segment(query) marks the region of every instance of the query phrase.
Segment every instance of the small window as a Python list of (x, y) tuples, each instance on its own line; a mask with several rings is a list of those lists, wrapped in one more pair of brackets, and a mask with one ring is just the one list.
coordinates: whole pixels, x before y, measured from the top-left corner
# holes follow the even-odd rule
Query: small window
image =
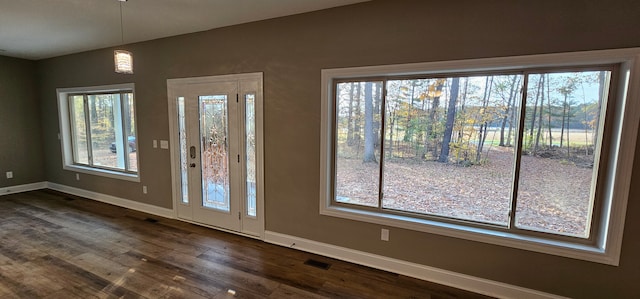
[(608, 263), (617, 263), (616, 243), (622, 231), (611, 232), (621, 224), (611, 218), (611, 214), (625, 204), (627, 195), (613, 196), (614, 190), (628, 190), (628, 186), (620, 185), (621, 154), (633, 157), (634, 143), (621, 138), (623, 122), (628, 136), (637, 136), (637, 116), (630, 116), (627, 89), (630, 66), (624, 58), (614, 61), (594, 55), (592, 60), (566, 54), (568, 58), (554, 60), (544, 56), (493, 59), (493, 66), (485, 60), (345, 69), (323, 71), (324, 96), (321, 213), (329, 215), (447, 235)]
[(132, 85), (121, 86), (64, 89), (58, 91), (61, 116), (61, 131), (64, 153), (64, 168), (101, 175), (137, 180), (138, 166), (138, 141), (136, 130), (134, 93)]

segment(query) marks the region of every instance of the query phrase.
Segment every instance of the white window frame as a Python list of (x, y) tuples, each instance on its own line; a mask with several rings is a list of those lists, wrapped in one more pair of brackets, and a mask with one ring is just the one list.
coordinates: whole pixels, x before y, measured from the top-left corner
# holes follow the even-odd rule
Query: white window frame
[[(138, 157), (136, 160), (138, 170), (134, 173), (131, 172), (100, 168), (77, 164), (74, 164), (71, 126), (70, 119), (70, 109), (68, 103), (68, 96), (72, 94), (85, 93), (103, 93), (129, 91), (134, 94), (134, 104), (135, 102), (135, 91), (133, 82), (132, 83), (121, 84), (97, 86), (86, 87), (60, 88), (56, 90), (58, 97), (59, 122), (60, 128), (59, 138), (61, 142), (63, 169), (76, 172), (135, 182), (140, 182), (139, 155), (139, 150), (137, 153)], [(134, 111), (134, 119), (137, 119), (137, 108)], [(137, 120), (134, 125), (134, 129), (137, 133)], [(139, 139), (136, 132), (136, 138)]]
[[(521, 249), (617, 266), (619, 262), (622, 239), (640, 116), (640, 48), (534, 55), (421, 63), (330, 69), (322, 69), (321, 74), (321, 137), (320, 182), (320, 214), (330, 216), (429, 233)], [(556, 68), (574, 66), (604, 65), (619, 64), (616, 98), (614, 108), (606, 113), (613, 113), (612, 143), (601, 145), (609, 149), (608, 163), (611, 167), (611, 175), (599, 179), (604, 180), (604, 213), (599, 224), (593, 231), (600, 236), (595, 244), (584, 244), (553, 238), (493, 230), (476, 226), (469, 226), (462, 223), (445, 222), (365, 210), (343, 205), (332, 205), (332, 192), (331, 188), (333, 176), (332, 155), (334, 144), (332, 133), (333, 128), (334, 80), (349, 78), (359, 78), (402, 75), (431, 74), (500, 71), (543, 68)]]

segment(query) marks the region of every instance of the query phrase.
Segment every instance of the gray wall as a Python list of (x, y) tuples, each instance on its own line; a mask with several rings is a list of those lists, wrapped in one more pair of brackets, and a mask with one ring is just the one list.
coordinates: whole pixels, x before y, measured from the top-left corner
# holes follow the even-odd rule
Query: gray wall
[[(223, 28), (210, 31), (130, 45), (135, 57), (135, 74), (130, 76), (113, 74), (111, 50), (106, 49), (40, 61), (38, 65), (44, 141), (46, 148), (46, 178), (54, 182), (168, 208), (172, 207), (169, 152), (151, 147), (152, 139), (169, 139), (167, 107), (166, 79), (264, 71), (265, 101), (265, 156), (266, 226), (267, 230), (360, 250), (466, 274), (571, 297), (590, 298), (626, 298), (640, 296), (640, 256), (640, 203), (636, 200), (640, 195), (640, 159), (636, 159), (620, 266), (616, 267), (400, 229), (392, 229), (391, 242), (379, 242), (380, 226), (318, 215), (319, 179), (320, 87), (320, 69), (328, 68), (404, 63), (630, 47), (640, 47), (640, 5), (634, 0), (594, 1), (519, 0), (489, 1), (408, 1), (392, 0), (371, 2), (300, 15)], [(76, 182), (74, 173), (61, 170), (55, 88), (121, 83), (132, 82), (136, 84), (141, 184), (84, 175)], [(143, 184), (148, 186), (150, 192), (145, 195), (140, 191)]]
[[(44, 181), (44, 162), (41, 134), (41, 118), (36, 88), (36, 63), (31, 61), (0, 56), (0, 188)], [(5, 174), (8, 170), (13, 172), (13, 179), (7, 179)]]

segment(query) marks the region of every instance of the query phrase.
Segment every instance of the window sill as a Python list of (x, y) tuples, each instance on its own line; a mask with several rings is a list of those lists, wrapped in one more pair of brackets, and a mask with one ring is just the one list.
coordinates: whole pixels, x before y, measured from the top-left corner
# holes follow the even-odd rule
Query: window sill
[(66, 165), (62, 168), (65, 170), (87, 174), (98, 176), (106, 177), (116, 179), (129, 181), (136, 182), (140, 182), (139, 174), (133, 174), (103, 169), (94, 168), (85, 166), (75, 165)]
[(320, 208), (320, 214), (323, 215), (405, 229), (463, 239), (473, 241), (543, 253), (617, 266), (619, 261), (619, 256), (596, 246), (579, 244), (542, 238), (510, 232), (504, 232), (481, 228), (409, 217), (361, 210), (353, 208), (333, 206), (325, 206)]

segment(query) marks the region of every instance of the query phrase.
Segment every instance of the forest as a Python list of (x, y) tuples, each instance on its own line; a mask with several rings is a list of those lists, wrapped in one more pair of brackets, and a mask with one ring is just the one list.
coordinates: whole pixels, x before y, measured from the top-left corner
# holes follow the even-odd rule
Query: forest
[[(584, 235), (590, 220), (592, 174), (608, 87), (610, 72), (606, 70), (580, 70), (567, 72), (514, 73), (422, 78), (391, 78), (383, 80), (347, 80), (335, 83), (336, 201), (345, 203), (506, 225), (512, 198), (518, 198), (516, 223), (538, 230), (551, 230), (572, 235)], [(540, 219), (540, 207), (547, 206), (553, 200), (559, 209)], [(519, 181), (514, 182), (514, 168), (519, 157)], [(565, 187), (544, 183), (550, 178), (564, 183)], [(570, 223), (554, 223), (550, 218), (571, 219)], [(566, 207), (569, 203), (581, 206), (578, 210)], [(514, 185), (520, 186), (518, 194), (512, 194)]]

